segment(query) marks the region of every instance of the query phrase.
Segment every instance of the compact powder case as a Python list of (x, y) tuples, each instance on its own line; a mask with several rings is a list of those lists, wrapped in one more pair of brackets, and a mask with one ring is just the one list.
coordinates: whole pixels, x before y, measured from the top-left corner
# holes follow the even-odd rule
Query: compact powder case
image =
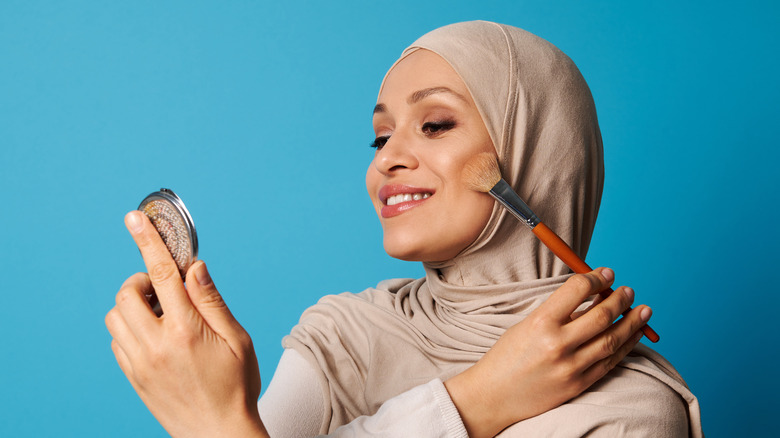
[[(162, 188), (158, 191), (150, 194), (140, 203), (138, 209), (144, 213), (155, 227), (172, 256), (178, 268), (180, 274), (183, 280), (189, 268), (197, 259), (198, 251), (198, 240), (193, 220), (181, 199), (170, 189)], [(151, 293), (146, 297), (155, 314), (159, 317), (163, 314), (163, 310), (155, 293)]]
[(198, 250), (198, 240), (193, 220), (181, 199), (170, 189), (163, 188), (158, 191), (150, 194), (142, 201), (138, 208), (148, 217), (159, 233), (175, 261), (181, 275), (183, 279), (189, 267), (197, 260)]

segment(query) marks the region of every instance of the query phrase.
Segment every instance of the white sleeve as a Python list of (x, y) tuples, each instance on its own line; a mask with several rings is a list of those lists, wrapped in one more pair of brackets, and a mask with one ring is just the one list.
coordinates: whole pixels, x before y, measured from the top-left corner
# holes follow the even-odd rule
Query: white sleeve
[(373, 416), (360, 416), (348, 424), (338, 428), (330, 435), (337, 438), (368, 437), (438, 437), (469, 438), (457, 410), (441, 380), (435, 379), (430, 382), (416, 387), (385, 402)]
[[(442, 437), (467, 438), (467, 433), (457, 410), (441, 380), (435, 379), (428, 383), (416, 387), (385, 402), (373, 416), (362, 416), (337, 429), (329, 436), (341, 438), (352, 437)], [(258, 404), (261, 418), (272, 438), (309, 437), (317, 435), (325, 418), (324, 398), (316, 371), (300, 354), (291, 349), (285, 349), (271, 383)]]
[(320, 387), (318, 376), (314, 368), (296, 351), (292, 349), (285, 349), (272, 379), (265, 392), (258, 402), (258, 408), (260, 416), (271, 438), (306, 438), (316, 436), (319, 432), (324, 419), (325, 409), (324, 395)]

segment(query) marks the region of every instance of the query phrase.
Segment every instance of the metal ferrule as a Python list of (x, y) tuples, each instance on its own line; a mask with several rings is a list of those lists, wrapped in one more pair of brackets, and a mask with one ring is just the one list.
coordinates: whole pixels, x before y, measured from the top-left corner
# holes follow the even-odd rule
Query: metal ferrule
[(536, 216), (527, 204), (522, 200), (505, 180), (501, 179), (489, 192), (495, 199), (507, 208), (509, 212), (532, 229), (540, 223), (540, 219)]

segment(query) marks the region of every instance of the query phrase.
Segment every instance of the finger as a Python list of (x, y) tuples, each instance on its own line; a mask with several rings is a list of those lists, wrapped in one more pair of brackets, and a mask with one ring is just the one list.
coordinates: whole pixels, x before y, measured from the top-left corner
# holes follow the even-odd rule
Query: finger
[(130, 381), (133, 376), (133, 371), (131, 363), (127, 355), (120, 345), (116, 339), (112, 339), (111, 346), (113, 352), (120, 368)]
[(127, 279), (118, 292), (116, 298), (116, 307), (119, 311), (128, 327), (133, 333), (139, 342), (148, 345), (158, 339), (157, 331), (159, 324), (159, 320), (154, 313), (147, 299), (148, 295), (153, 292), (152, 286), (148, 276), (144, 273), (137, 273)]
[(124, 374), (135, 391), (141, 396), (142, 394), (141, 390), (136, 379), (132, 363), (126, 353), (121, 346), (116, 340), (112, 340), (111, 347), (118, 364)]
[(608, 268), (599, 268), (586, 274), (577, 274), (571, 277), (540, 306), (552, 318), (562, 323), (567, 322), (571, 320), (571, 316), (575, 311), (588, 297), (608, 288), (612, 283), (614, 279), (614, 272)]
[(587, 305), (584, 310), (578, 310), (574, 312), (571, 316), (572, 321), (578, 318), (586, 313), (597, 305), (603, 301), (604, 297), (600, 294), (595, 294), (590, 302), (586, 301)]
[(610, 328), (615, 320), (625, 311), (630, 308), (634, 298), (634, 292), (632, 288), (626, 287), (619, 287), (617, 291), (611, 294), (600, 303), (578, 318), (570, 323), (565, 328), (572, 336), (573, 342), (580, 343), (588, 342), (592, 338)]
[(213, 282), (208, 271), (205, 263), (200, 259), (189, 268), (187, 275), (187, 290), (191, 301), (194, 307), (204, 320), (213, 330), (224, 338), (229, 338), (240, 326), (228, 308)]
[[(603, 367), (613, 366), (623, 358), (628, 351), (634, 346), (639, 339), (634, 340), (638, 332), (641, 339), (641, 328), (647, 323), (653, 311), (647, 306), (638, 306), (629, 312), (625, 316), (602, 333), (584, 344), (575, 354), (577, 362), (586, 364), (602, 362)], [(631, 346), (626, 347), (627, 343)]]
[(595, 382), (602, 378), (619, 364), (631, 351), (641, 339), (643, 334), (640, 330), (630, 335), (626, 341), (611, 355), (597, 361), (583, 373), (586, 382)]
[(107, 314), (105, 318), (105, 323), (108, 330), (115, 342), (119, 344), (125, 352), (132, 354), (140, 349), (140, 344), (132, 331), (127, 325), (117, 307), (113, 307)]
[(141, 211), (132, 211), (126, 215), (125, 220), (127, 227), (140, 250), (149, 274), (149, 278), (164, 311), (169, 315), (181, 315), (191, 310), (192, 306), (187, 296), (178, 268), (167, 247), (158, 233), (147, 217)]

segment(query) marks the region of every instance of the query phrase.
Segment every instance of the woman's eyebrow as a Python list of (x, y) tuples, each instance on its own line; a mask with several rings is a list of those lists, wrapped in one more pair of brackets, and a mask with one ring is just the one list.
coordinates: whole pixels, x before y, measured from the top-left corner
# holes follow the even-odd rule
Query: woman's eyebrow
[[(414, 104), (431, 95), (439, 93), (449, 93), (468, 104), (469, 102), (464, 96), (447, 87), (432, 87), (430, 88), (422, 89), (414, 92), (407, 100), (407, 104)], [(386, 105), (380, 103), (375, 106), (372, 114), (383, 113), (387, 111)]]
[(439, 93), (447, 93), (451, 94), (467, 103), (469, 102), (465, 97), (451, 89), (447, 87), (432, 87), (430, 88), (423, 89), (414, 92), (407, 100), (408, 104), (413, 104), (418, 102), (423, 99), (431, 95)]

